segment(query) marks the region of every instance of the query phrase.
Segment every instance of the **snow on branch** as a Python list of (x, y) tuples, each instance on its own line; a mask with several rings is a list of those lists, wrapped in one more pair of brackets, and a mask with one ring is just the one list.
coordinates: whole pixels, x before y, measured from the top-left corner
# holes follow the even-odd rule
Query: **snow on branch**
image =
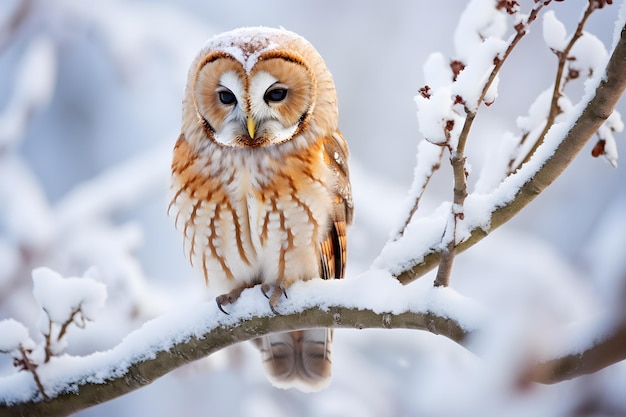
[[(187, 310), (166, 314), (145, 324), (142, 328), (132, 333), (113, 349), (83, 357), (61, 356), (52, 358), (48, 363), (39, 365), (36, 373), (39, 383), (35, 383), (31, 375), (26, 372), (19, 372), (0, 379), (0, 416), (6, 415), (51, 416), (66, 415), (124, 394), (148, 384), (176, 368), (209, 355), (227, 346), (274, 332), (319, 327), (350, 328), (396, 328), (419, 329), (442, 335), (458, 343), (464, 343), (482, 321), (483, 311), (478, 305), (447, 288), (434, 288), (430, 285), (414, 285), (409, 291), (384, 271), (372, 271), (356, 279), (299, 282), (290, 287), (289, 298), (282, 300), (278, 308), (281, 315), (273, 315), (259, 288), (246, 290), (227, 315), (219, 311), (216, 304), (212, 301), (190, 306)], [(3, 351), (14, 350), (27, 340), (28, 331), (18, 323), (0, 323), (0, 329), (6, 328), (13, 336), (11, 346), (2, 345)]]
[[(546, 132), (543, 142), (528, 161), (489, 192), (475, 192), (468, 195), (463, 204), (463, 218), (458, 218), (455, 252), (460, 252), (472, 246), (492, 231), (508, 221), (525, 207), (559, 177), (592, 136), (598, 132), (610, 132), (611, 128), (604, 128), (607, 122), (613, 126), (613, 111), (626, 86), (626, 33), (622, 22), (618, 21), (621, 35), (616, 39), (615, 46), (604, 73), (596, 71), (586, 83), (586, 94), (577, 105), (570, 107)], [(445, 225), (450, 205), (444, 204), (428, 218), (415, 219), (410, 222), (401, 238), (387, 244), (374, 264), (375, 267), (388, 270), (403, 283), (411, 282), (432, 269), (438, 264), (447, 247), (442, 241), (443, 226), (434, 225)], [(621, 121), (615, 121), (614, 130), (621, 128)]]
[[(289, 289), (289, 298), (281, 300), (279, 315), (273, 314), (258, 287), (246, 290), (227, 314), (222, 313), (213, 301), (202, 302), (158, 317), (130, 334), (114, 348), (82, 357), (66, 355), (54, 357), (47, 363), (35, 365), (30, 360), (20, 361), (22, 355), (35, 349), (26, 328), (13, 320), (0, 321), (0, 331), (7, 335), (0, 345), (0, 352), (12, 352), (20, 372), (0, 378), (0, 416), (64, 416), (123, 395), (151, 383), (177, 368), (212, 354), (228, 346), (271, 333), (309, 328), (347, 328), (416, 329), (441, 335), (471, 350), (474, 336), (479, 337), (487, 318), (486, 312), (480, 305), (448, 288), (434, 287), (424, 280), (406, 287), (383, 271), (371, 271), (357, 278), (331, 281), (317, 280), (296, 283)], [(525, 365), (519, 379), (547, 383), (553, 383), (599, 370), (624, 358), (626, 354), (622, 342), (626, 334), (626, 323), (608, 332), (603, 318), (573, 328), (570, 337), (563, 337), (563, 344), (541, 353), (536, 362)]]
[[(37, 344), (29, 337), (28, 329), (22, 324), (12, 319), (0, 321), (0, 330), (3, 340), (0, 344), (0, 353), (12, 354), (15, 368), (31, 373), (39, 394), (46, 401), (50, 399), (40, 379), (38, 368), (42, 365), (49, 363), (53, 356), (61, 356), (67, 344), (65, 337), (68, 329), (72, 324), (80, 328), (84, 328), (87, 321), (95, 320), (96, 312), (103, 307), (107, 294), (105, 285), (89, 277), (75, 278), (64, 278), (59, 274), (47, 268), (39, 268), (33, 271), (33, 294), (43, 312), (39, 322), (39, 327), (44, 342)], [(87, 275), (93, 275), (96, 271), (88, 271)]]

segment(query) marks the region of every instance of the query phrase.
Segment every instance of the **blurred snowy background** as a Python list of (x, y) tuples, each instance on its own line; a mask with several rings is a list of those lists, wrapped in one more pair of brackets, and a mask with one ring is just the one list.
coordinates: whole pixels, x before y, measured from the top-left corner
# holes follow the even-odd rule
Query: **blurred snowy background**
[[(204, 297), (204, 282), (183, 257), (182, 238), (167, 215), (170, 152), (179, 131), (181, 101), (188, 64), (207, 38), (219, 32), (242, 26), (282, 26), (303, 35), (318, 48), (335, 78), (340, 102), (340, 126), (350, 145), (356, 220), (350, 232), (349, 280), (368, 268), (395, 225), (411, 181), (419, 135), (413, 98), (423, 84), (422, 65), (432, 51), (452, 55), (454, 28), (465, 2), (396, 0), (389, 2), (347, 0), (298, 3), (285, 0), (256, 1), (4, 0), (0, 3), (0, 319), (13, 317), (35, 330), (40, 311), (32, 296), (31, 269), (46, 265), (65, 275), (80, 276), (93, 265), (108, 288), (107, 306), (87, 329), (70, 331), (68, 353), (84, 354), (109, 348), (148, 319)], [(81, 416), (133, 415), (326, 416), (503, 415), (625, 415), (626, 368), (621, 363), (597, 374), (554, 386), (517, 389), (511, 357), (544, 340), (553, 323), (561, 325), (590, 317), (621, 294), (620, 279), (626, 275), (626, 219), (626, 171), (590, 157), (593, 139), (565, 174), (518, 217), (457, 260), (450, 285), (494, 310), (494, 318), (484, 339), (475, 341), (481, 360), (446, 339), (415, 331), (336, 331), (334, 354), (334, 380), (330, 388), (316, 395), (275, 389), (264, 379), (258, 354), (249, 344), (237, 346), (175, 372), (134, 393), (82, 412)], [(553, 80), (556, 59), (543, 43), (539, 21), (505, 66), (496, 103), (480, 111), (467, 152), (474, 173), (478, 173), (504, 130), (515, 130), (515, 120)], [(586, 28), (610, 47), (619, 4), (595, 12)], [(422, 209), (426, 212), (452, 196), (449, 172), (444, 168), (429, 187)], [(587, 2), (583, 0), (550, 5), (571, 32)], [(0, 377), (13, 371), (8, 354), (0, 357)], [(577, 101), (580, 90), (572, 89), (571, 99)], [(617, 109), (626, 115), (626, 100)]]

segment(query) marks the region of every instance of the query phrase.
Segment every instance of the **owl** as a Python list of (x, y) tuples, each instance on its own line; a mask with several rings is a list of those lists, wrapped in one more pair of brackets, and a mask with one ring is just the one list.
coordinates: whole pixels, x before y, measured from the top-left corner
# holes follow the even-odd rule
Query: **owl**
[[(348, 147), (338, 128), (338, 106), (333, 78), (316, 49), (301, 36), (283, 29), (245, 28), (221, 34), (209, 40), (191, 64), (182, 105), (182, 129), (174, 148), (172, 167), (173, 198), (169, 208), (184, 236), (185, 250), (192, 264), (200, 270), (208, 286), (215, 291), (218, 307), (224, 312), (235, 307), (242, 290), (259, 285), (273, 312), (291, 284), (299, 280), (342, 278), (345, 272), (347, 247), (346, 227), (353, 221), (353, 207), (347, 162)], [(312, 329), (268, 335), (253, 341), (260, 350), (268, 378), (276, 387), (315, 391), (328, 386), (331, 376), (332, 329)]]

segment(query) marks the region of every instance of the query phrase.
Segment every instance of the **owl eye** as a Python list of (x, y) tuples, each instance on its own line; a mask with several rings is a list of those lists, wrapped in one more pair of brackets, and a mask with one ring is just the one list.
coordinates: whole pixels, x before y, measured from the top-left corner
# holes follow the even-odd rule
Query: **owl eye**
[(279, 102), (285, 99), (287, 95), (288, 91), (288, 89), (283, 87), (276, 87), (267, 90), (264, 96), (264, 100), (267, 102)]
[(218, 91), (218, 93), (219, 99), (222, 104), (229, 105), (236, 104), (237, 100), (234, 94), (229, 90), (225, 89), (225, 90)]

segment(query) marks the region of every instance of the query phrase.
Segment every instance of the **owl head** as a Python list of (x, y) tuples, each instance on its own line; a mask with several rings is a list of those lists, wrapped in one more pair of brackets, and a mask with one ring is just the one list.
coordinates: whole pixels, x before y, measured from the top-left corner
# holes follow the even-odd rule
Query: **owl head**
[(188, 140), (199, 142), (207, 140), (224, 147), (263, 147), (285, 143), (297, 138), (314, 138), (334, 132), (337, 127), (337, 101), (333, 79), (322, 58), (312, 45), (299, 35), (285, 30), (259, 27), (239, 29), (221, 34), (209, 40), (193, 62), (189, 71), (183, 107), (183, 126), (188, 126), (193, 131), (183, 132)]

